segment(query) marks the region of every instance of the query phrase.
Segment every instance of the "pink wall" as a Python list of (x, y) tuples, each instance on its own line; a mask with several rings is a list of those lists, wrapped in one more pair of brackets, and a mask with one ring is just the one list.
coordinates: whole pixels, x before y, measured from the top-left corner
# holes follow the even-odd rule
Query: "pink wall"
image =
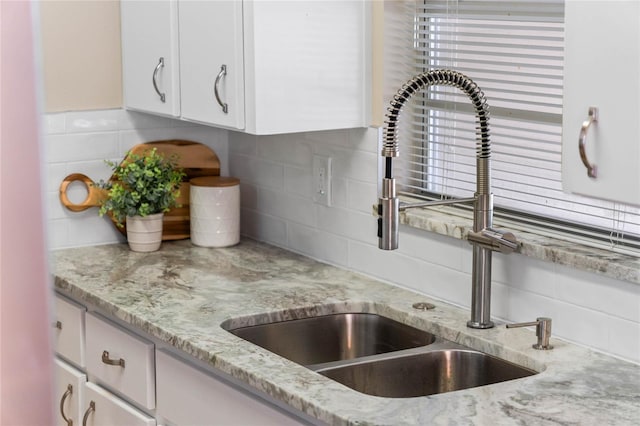
[(33, 41), (30, 3), (26, 1), (0, 1), (0, 92), (1, 96), (0, 113), (0, 425), (48, 425), (53, 423), (52, 386), (52, 352), (50, 340), (51, 330), (49, 308), (50, 291), (46, 252), (41, 181), (41, 158), (39, 136), (39, 100), (35, 85), (36, 77), (33, 54)]

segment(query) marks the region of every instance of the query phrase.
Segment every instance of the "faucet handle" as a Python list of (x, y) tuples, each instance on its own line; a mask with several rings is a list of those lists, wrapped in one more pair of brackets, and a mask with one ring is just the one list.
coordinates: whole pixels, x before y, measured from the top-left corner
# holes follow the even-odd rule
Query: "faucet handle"
[(537, 321), (519, 323), (509, 324), (506, 325), (506, 328), (512, 328), (523, 327), (536, 326), (537, 343), (532, 345), (533, 348), (539, 350), (548, 350), (553, 349), (553, 346), (549, 344), (549, 342), (551, 335), (551, 329), (552, 319), (547, 317), (540, 317), (535, 320)]

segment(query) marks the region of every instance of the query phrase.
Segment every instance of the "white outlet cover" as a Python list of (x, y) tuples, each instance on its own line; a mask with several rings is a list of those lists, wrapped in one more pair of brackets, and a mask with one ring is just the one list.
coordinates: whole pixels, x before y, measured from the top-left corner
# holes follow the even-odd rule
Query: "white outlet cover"
[(313, 155), (313, 168), (312, 183), (313, 199), (315, 203), (327, 206), (331, 206), (331, 157), (327, 157), (318, 155)]

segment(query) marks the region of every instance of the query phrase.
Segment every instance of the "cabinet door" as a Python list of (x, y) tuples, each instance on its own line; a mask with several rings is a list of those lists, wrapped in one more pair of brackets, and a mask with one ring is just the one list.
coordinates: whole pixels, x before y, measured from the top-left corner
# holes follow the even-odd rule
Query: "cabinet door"
[[(640, 109), (640, 1), (593, 1), (567, 0), (565, 4), (565, 50), (563, 128), (563, 186), (566, 191), (640, 206)], [(598, 107), (597, 121), (592, 123), (584, 133), (584, 142), (588, 163), (596, 165), (596, 177), (589, 177), (581, 159), (578, 148), (582, 124), (587, 120), (589, 107)]]
[[(158, 416), (173, 423), (181, 425), (193, 425), (216, 424), (229, 426), (234, 425), (242, 426), (247, 425), (276, 426), (297, 425), (304, 424), (262, 401), (243, 392), (206, 373), (199, 370), (161, 351), (157, 351), (156, 357), (157, 373), (157, 412)], [(185, 389), (189, 390), (188, 394)]]
[(54, 337), (54, 347), (56, 352), (65, 359), (81, 367), (85, 367), (85, 316), (86, 308), (76, 303), (56, 295), (55, 300), (55, 307), (54, 324), (55, 328)]
[(155, 386), (154, 345), (129, 331), (104, 320), (92, 314), (88, 314), (86, 318), (86, 341), (87, 371), (90, 378), (97, 378), (101, 383), (117, 392), (121, 393), (142, 406), (149, 409), (155, 408)]
[(243, 29), (242, 1), (179, 1), (181, 96), (182, 102), (181, 109), (183, 118), (229, 128), (244, 129), (244, 80), (243, 57)]
[(81, 424), (84, 402), (84, 388), (86, 380), (86, 375), (63, 361), (55, 359), (55, 375), (56, 379), (55, 386), (55, 397), (54, 401), (56, 410), (56, 425), (61, 426), (68, 426), (70, 421), (77, 425)]
[(178, 116), (180, 112), (178, 47), (177, 0), (158, 0), (154, 1), (121, 1), (121, 22), (124, 102), (127, 108), (173, 116)]
[(109, 392), (90, 382), (85, 383), (85, 400), (82, 423), (83, 426), (113, 426), (117, 425), (138, 426), (155, 426), (155, 419), (146, 415), (128, 404)]

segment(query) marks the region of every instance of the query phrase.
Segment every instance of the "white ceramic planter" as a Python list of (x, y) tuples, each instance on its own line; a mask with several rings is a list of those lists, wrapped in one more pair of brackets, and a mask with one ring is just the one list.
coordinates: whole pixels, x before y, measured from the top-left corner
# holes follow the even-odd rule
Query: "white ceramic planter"
[(127, 239), (131, 250), (138, 252), (151, 252), (159, 249), (162, 241), (162, 236), (163, 220), (164, 212), (146, 216), (127, 216), (126, 221)]

